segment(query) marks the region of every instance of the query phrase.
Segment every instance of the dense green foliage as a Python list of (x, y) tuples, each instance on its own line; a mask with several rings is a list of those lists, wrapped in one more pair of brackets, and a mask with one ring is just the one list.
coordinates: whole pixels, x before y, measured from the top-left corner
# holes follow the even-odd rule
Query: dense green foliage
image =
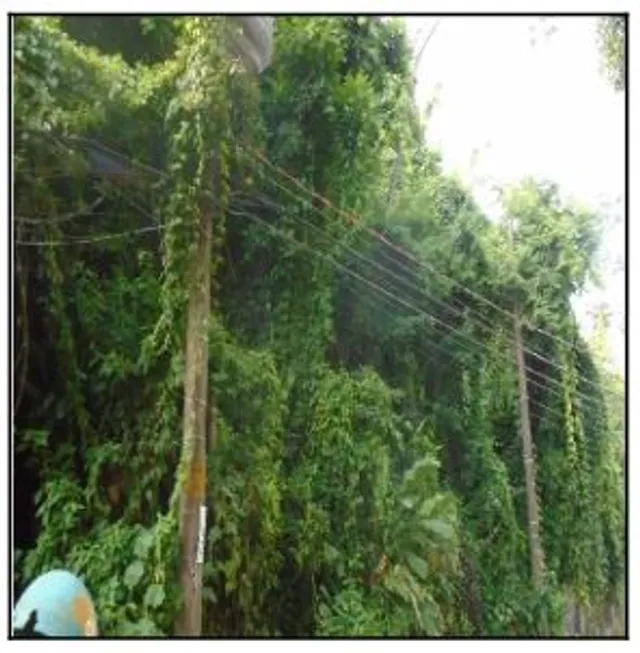
[[(170, 633), (178, 603), (176, 493), (181, 440), (187, 264), (204, 198), (215, 199), (214, 310), (211, 316), (209, 373), (215, 441), (210, 442), (204, 626), (206, 635), (350, 635), (527, 634), (562, 631), (568, 599), (597, 614), (618, 601), (624, 581), (624, 431), (621, 385), (580, 337), (568, 302), (592, 274), (598, 222), (588, 211), (563, 205), (554, 186), (527, 181), (505, 194), (505, 204), (517, 227), (513, 246), (502, 227), (488, 221), (459, 182), (442, 174), (437, 155), (428, 149), (414, 104), (410, 54), (401, 23), (370, 18), (278, 18), (273, 64), (257, 81), (243, 75), (223, 53), (227, 26), (217, 18), (94, 19), (95, 20), (20, 19), (15, 29), (15, 369), (16, 521), (26, 523), (36, 510), (37, 533), (21, 532), (15, 570), (20, 588), (43, 570), (62, 564), (82, 574), (96, 599), (101, 631), (110, 634)], [(540, 592), (530, 581), (511, 310), (516, 300), (523, 307), (543, 538), (548, 574)], [(206, 161), (217, 150), (222, 186), (213, 190)], [(312, 196), (271, 164), (282, 168), (318, 195)], [(362, 217), (358, 226), (335, 206)], [(37, 489), (32, 506), (28, 478)]]

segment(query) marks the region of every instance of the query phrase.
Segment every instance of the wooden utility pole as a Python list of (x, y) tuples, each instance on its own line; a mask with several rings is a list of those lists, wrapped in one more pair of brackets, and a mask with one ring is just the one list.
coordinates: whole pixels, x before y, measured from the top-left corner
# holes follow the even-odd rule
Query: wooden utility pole
[[(514, 311), (514, 325), (515, 347), (518, 374), (520, 423), (523, 452), (529, 541), (532, 579), (535, 587), (539, 588), (542, 584), (544, 571), (544, 558), (540, 532), (539, 510), (536, 486), (536, 469), (529, 413), (529, 403), (524, 352), (522, 341), (521, 314), (519, 306), (517, 302)], [(509, 218), (508, 225), (509, 237), (513, 252), (514, 238), (513, 218)]]
[(197, 245), (191, 264), (191, 268), (186, 338), (183, 437), (181, 463), (182, 485), (181, 489), (179, 521), (180, 555), (180, 584), (183, 595), (183, 607), (176, 626), (176, 635), (199, 637), (202, 631), (202, 574), (206, 528), (207, 443), (208, 400), (208, 335), (211, 304), (211, 255), (214, 205), (211, 199), (202, 200)]

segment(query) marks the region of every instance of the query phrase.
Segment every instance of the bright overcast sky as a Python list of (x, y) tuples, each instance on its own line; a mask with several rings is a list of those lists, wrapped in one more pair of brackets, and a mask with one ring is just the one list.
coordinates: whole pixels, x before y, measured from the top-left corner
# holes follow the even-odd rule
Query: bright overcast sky
[(530, 175), (556, 182), (562, 193), (596, 209), (610, 204), (613, 224), (603, 236), (601, 272), (604, 290), (591, 289), (575, 306), (587, 334), (593, 322), (587, 312), (605, 299), (612, 314), (610, 342), (616, 368), (624, 369), (624, 219), (625, 149), (624, 94), (616, 93), (600, 73), (600, 60), (596, 44), (595, 19), (584, 17), (554, 18), (555, 33), (545, 36), (551, 22), (525, 17), (463, 17), (455, 18), (411, 17), (407, 19), (410, 40), (420, 46), (436, 22), (440, 22), (424, 50), (417, 72), (417, 102), (423, 108), (435, 97), (437, 101), (427, 125), (427, 142), (441, 151), (445, 171), (458, 173), (490, 216), (496, 213), (490, 186), (508, 184)]

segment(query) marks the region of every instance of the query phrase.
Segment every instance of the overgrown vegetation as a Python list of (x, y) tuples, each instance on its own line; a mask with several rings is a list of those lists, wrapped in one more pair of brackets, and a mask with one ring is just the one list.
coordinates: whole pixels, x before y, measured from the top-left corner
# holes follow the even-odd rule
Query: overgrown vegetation
[[(223, 185), (217, 196), (209, 374), (215, 437), (210, 441), (204, 623), (205, 635), (407, 635), (563, 633), (568, 601), (580, 606), (596, 632), (602, 632), (601, 614), (619, 604), (624, 581), (624, 460), (623, 383), (606, 368), (602, 350), (590, 348), (579, 335), (569, 301), (592, 274), (598, 233), (596, 215), (562, 203), (557, 188), (529, 180), (505, 194), (505, 207), (517, 225), (516, 245), (509, 245), (503, 227), (488, 221), (459, 182), (442, 174), (437, 155), (427, 147), (415, 107), (409, 49), (401, 22), (367, 17), (277, 18), (274, 62), (258, 81), (243, 75), (224, 54), (223, 20), (212, 18), (110, 18), (101, 21), (18, 18), (14, 36), (15, 203), (15, 421), (17, 578), (19, 588), (47, 569), (62, 565), (82, 575), (96, 599), (100, 630), (109, 635), (171, 634), (178, 604), (176, 487), (181, 440), (187, 267), (203, 197), (212, 194), (202, 162), (214, 147), (219, 153)], [(531, 584), (511, 312), (516, 301), (524, 309), (526, 357), (547, 574), (541, 591)], [(127, 34), (144, 33), (144, 51)]]

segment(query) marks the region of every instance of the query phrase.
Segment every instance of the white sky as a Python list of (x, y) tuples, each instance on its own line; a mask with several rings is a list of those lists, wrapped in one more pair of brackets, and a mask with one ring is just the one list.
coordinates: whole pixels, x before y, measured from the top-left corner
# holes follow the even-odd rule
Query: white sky
[(592, 289), (574, 305), (587, 334), (593, 323), (587, 312), (599, 302), (606, 301), (612, 314), (610, 340), (615, 367), (624, 370), (624, 251), (625, 117), (624, 94), (615, 92), (602, 75), (593, 18), (582, 17), (554, 18), (555, 34), (544, 36), (552, 21), (526, 17), (408, 17), (409, 38), (419, 46), (436, 21), (439, 25), (426, 47), (417, 72), (416, 100), (424, 108), (434, 97), (437, 101), (427, 125), (427, 142), (441, 151), (445, 171), (458, 173), (490, 216), (497, 214), (490, 187), (514, 182), (529, 174), (556, 182), (563, 193), (595, 209), (610, 204), (611, 224), (602, 237), (602, 290)]

